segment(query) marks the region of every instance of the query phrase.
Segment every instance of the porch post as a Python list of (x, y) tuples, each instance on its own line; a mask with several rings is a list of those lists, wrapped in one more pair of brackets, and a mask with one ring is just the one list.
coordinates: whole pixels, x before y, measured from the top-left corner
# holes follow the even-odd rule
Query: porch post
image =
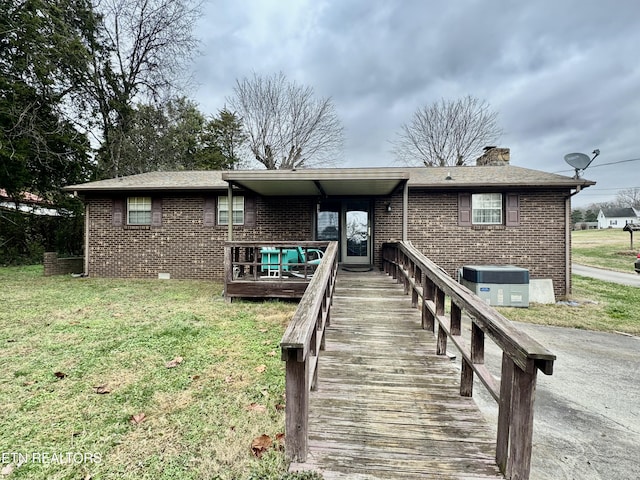
[(85, 276), (89, 276), (89, 254), (90, 250), (89, 246), (90, 238), (90, 208), (89, 203), (85, 200), (84, 231), (84, 265), (83, 272)]
[(402, 224), (402, 241), (408, 241), (408, 181), (405, 180), (403, 190), (403, 201)]
[(233, 241), (233, 205), (232, 201), (233, 201), (232, 185), (230, 182), (228, 185), (228, 240), (229, 242)]

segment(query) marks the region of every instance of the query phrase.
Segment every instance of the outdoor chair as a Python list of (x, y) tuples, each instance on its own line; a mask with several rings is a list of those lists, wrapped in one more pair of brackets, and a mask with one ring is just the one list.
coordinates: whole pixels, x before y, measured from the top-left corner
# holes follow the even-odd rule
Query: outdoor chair
[(306, 249), (300, 246), (292, 249), (284, 249), (268, 247), (261, 248), (261, 272), (266, 273), (265, 277), (276, 277), (288, 275), (294, 276), (300, 278), (310, 277), (318, 264), (321, 262), (324, 252), (318, 249)]

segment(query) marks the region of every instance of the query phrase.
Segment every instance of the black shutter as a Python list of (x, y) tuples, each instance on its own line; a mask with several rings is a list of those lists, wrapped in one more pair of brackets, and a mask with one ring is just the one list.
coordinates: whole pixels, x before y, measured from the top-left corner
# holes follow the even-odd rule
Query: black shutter
[(124, 200), (120, 198), (121, 199), (113, 199), (112, 212), (112, 225), (115, 227), (122, 227), (125, 222), (124, 215), (125, 217), (125, 204)]
[(152, 198), (152, 215), (151, 226), (158, 227), (162, 225), (162, 198)]
[(519, 207), (519, 195), (514, 193), (506, 194), (505, 207), (506, 216), (505, 223), (506, 226), (518, 226), (520, 222)]
[(472, 208), (471, 199), (472, 197), (470, 193), (459, 193), (458, 198), (458, 226), (472, 226)]
[(204, 199), (204, 205), (203, 222), (204, 226), (215, 226), (216, 218), (216, 198), (209, 197)]
[(246, 196), (244, 198), (244, 225), (250, 227), (256, 227), (256, 220), (257, 214), (256, 209), (256, 198), (253, 196), (250, 197)]

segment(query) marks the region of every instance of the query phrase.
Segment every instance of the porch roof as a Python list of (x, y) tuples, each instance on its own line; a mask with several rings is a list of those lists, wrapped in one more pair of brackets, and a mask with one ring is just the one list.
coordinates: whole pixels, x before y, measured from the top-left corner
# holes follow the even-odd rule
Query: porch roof
[(250, 190), (263, 196), (280, 196), (284, 195), (317, 196), (374, 195), (389, 195), (410, 179), (410, 174), (404, 169), (387, 169), (346, 169), (288, 170), (244, 171), (230, 171), (222, 173), (222, 179), (235, 186)]

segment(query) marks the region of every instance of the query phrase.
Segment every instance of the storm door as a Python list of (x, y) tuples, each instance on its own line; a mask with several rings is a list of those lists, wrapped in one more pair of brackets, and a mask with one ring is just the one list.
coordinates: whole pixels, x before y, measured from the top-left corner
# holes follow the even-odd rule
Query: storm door
[(341, 233), (342, 255), (342, 262), (346, 264), (371, 264), (371, 225), (370, 202), (368, 199), (352, 199), (350, 200), (344, 200), (342, 204), (342, 229)]

